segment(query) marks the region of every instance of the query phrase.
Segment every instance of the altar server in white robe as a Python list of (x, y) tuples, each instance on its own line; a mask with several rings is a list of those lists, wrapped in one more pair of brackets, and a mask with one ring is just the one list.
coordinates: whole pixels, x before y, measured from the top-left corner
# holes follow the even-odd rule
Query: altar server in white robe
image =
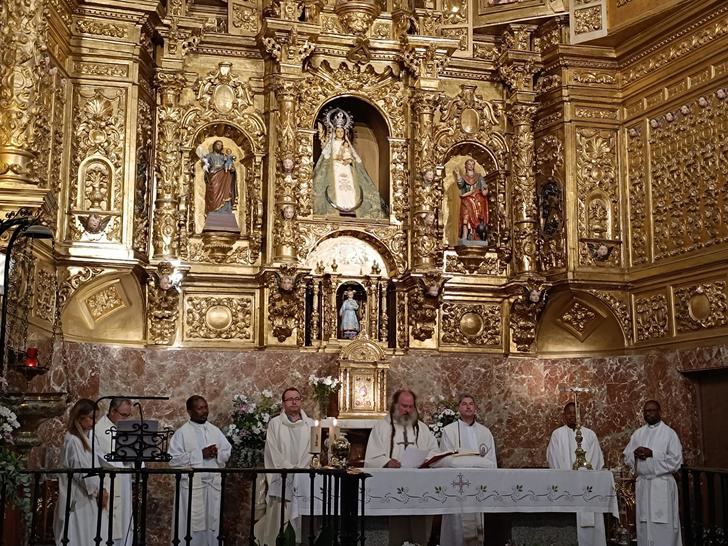
[[(309, 467), (311, 458), (309, 445), (312, 422), (301, 408), (302, 397), (298, 389), (292, 387), (285, 390), (282, 395), (283, 412), (270, 420), (267, 429), (264, 456), (265, 467), (287, 469)], [(280, 527), (282, 483), (280, 474), (267, 474), (266, 479), (268, 491), (266, 498), (266, 510), (264, 515), (255, 525), (255, 536), (261, 546), (275, 546)], [(296, 535), (297, 543), (302, 541), (300, 517), (291, 518), (290, 504), (287, 504), (283, 522), (290, 521)], [(293, 484), (293, 475), (288, 475), (286, 482), (286, 500), (290, 503)]]
[[(113, 536), (114, 546), (130, 546), (133, 538), (132, 515), (132, 474), (117, 474), (114, 479), (113, 512)], [(114, 469), (132, 468), (130, 463), (105, 461), (104, 455), (112, 453), (114, 449), (111, 430), (119, 422), (130, 418), (132, 413), (132, 405), (131, 400), (122, 398), (115, 398), (110, 401), (108, 414), (99, 419), (94, 428), (94, 434), (104, 466)], [(107, 482), (107, 488), (111, 491), (110, 482)]]
[[(57, 546), (63, 545), (66, 508), (68, 508), (67, 546), (86, 546), (93, 545), (97, 530), (99, 510), (101, 510), (101, 537), (103, 545), (107, 542), (108, 519), (108, 495), (106, 489), (101, 489), (99, 475), (88, 476), (83, 473), (75, 473), (71, 478), (70, 496), (68, 496), (68, 475), (59, 475), (59, 494), (54, 515), (53, 528)], [(79, 399), (71, 409), (61, 457), (61, 467), (65, 469), (82, 469), (99, 468), (101, 463), (98, 449), (92, 456), (90, 433), (93, 423), (96, 406), (93, 401), (86, 399)], [(97, 458), (92, 466), (92, 457)]]
[[(458, 451), (458, 457), (448, 457), (443, 461), (442, 466), (457, 468), (497, 468), (496, 450), (492, 434), (488, 428), (476, 421), (476, 405), (472, 396), (465, 394), (460, 397), (458, 411), (461, 418), (443, 428), (441, 440), (441, 451)], [(440, 546), (479, 546), (483, 544), (484, 537), (483, 514), (452, 514), (442, 516), (442, 524), (440, 536)]]
[[(187, 400), (186, 407), (190, 420), (174, 433), (170, 441), (169, 452), (172, 458), (169, 465), (175, 468), (224, 468), (231, 454), (232, 447), (220, 429), (208, 422), (209, 409), (206, 401), (202, 396), (194, 395)], [(191, 534), (191, 546), (217, 546), (218, 542), (221, 487), (221, 473), (195, 473), (192, 482), (192, 498), (190, 530)], [(183, 475), (180, 487), (180, 507), (178, 515), (173, 514), (173, 521), (178, 521), (177, 530), (179, 539), (183, 545), (187, 534), (187, 508), (190, 483), (187, 477)]]
[(678, 489), (673, 474), (679, 470), (683, 461), (681, 443), (675, 431), (661, 420), (661, 410), (658, 401), (651, 400), (646, 402), (643, 408), (643, 416), (646, 424), (634, 432), (624, 452), (625, 463), (633, 468), (637, 476), (636, 483), (636, 506), (637, 540), (639, 546), (682, 546), (679, 514)]
[[(409, 448), (414, 448), (425, 451), (429, 458), (438, 451), (437, 441), (427, 425), (420, 421), (416, 406), (416, 396), (411, 390), (400, 390), (394, 393), (388, 416), (376, 423), (372, 430), (367, 444), (365, 456), (365, 467), (397, 469), (402, 467), (400, 460), (405, 450)], [(431, 516), (390, 516), (389, 529), (389, 546), (400, 546), (406, 541), (423, 545), (428, 543), (432, 521)]]
[[(563, 413), (564, 425), (554, 430), (547, 448), (547, 459), (550, 469), (572, 470), (575, 459), (576, 441), (575, 436), (576, 422), (576, 407), (574, 402), (570, 402), (565, 405)], [(606, 546), (604, 518), (602, 514), (588, 513), (576, 513), (578, 546)], [(582, 448), (586, 453), (586, 457), (594, 470), (602, 470), (604, 465), (604, 459), (597, 436), (591, 429), (582, 426)]]

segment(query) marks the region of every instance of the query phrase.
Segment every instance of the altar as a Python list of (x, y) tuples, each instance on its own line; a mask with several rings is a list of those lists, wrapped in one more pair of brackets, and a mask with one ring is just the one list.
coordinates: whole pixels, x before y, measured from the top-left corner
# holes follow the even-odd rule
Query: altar
[[(366, 516), (393, 516), (477, 513), (555, 512), (559, 513), (580, 512), (608, 513), (618, 519), (618, 508), (613, 475), (608, 471), (576, 471), (541, 469), (474, 469), (460, 468), (418, 469), (402, 469), (366, 468), (371, 477), (366, 482), (362, 502)], [(294, 516), (318, 515), (323, 501), (323, 484), (320, 475), (312, 489), (308, 475), (289, 476)], [(314, 494), (313, 511), (311, 505), (311, 490)]]

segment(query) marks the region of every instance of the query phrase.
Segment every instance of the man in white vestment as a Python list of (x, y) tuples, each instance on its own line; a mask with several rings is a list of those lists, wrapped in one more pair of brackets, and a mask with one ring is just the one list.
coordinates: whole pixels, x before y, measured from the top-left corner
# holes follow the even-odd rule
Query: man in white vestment
[[(114, 481), (113, 510), (113, 536), (114, 546), (131, 546), (133, 537), (132, 516), (132, 474), (116, 474)], [(128, 419), (132, 413), (132, 405), (131, 400), (122, 398), (114, 398), (110, 401), (108, 414), (99, 419), (94, 428), (94, 433), (99, 451), (99, 456), (104, 466), (114, 469), (132, 468), (130, 463), (106, 461), (104, 456), (114, 451), (111, 431), (120, 421)], [(106, 488), (110, 491), (110, 482), (106, 480)]]
[[(271, 419), (268, 423), (264, 456), (265, 467), (286, 469), (299, 468), (308, 468), (310, 464), (310, 429), (313, 423), (306, 415), (301, 406), (302, 398), (297, 388), (286, 388), (282, 395), (283, 410), (281, 414)], [(275, 546), (280, 529), (282, 483), (280, 474), (268, 474), (266, 478), (268, 489), (265, 514), (255, 525), (254, 531), (256, 539), (261, 546)], [(284, 523), (290, 521), (296, 535), (297, 542), (302, 541), (301, 533), (300, 518), (290, 519), (290, 503), (285, 507)], [(288, 475), (286, 482), (286, 500), (290, 502), (293, 485), (293, 475)]]
[[(436, 439), (426, 424), (419, 420), (416, 405), (416, 397), (411, 390), (400, 390), (394, 393), (388, 416), (375, 424), (368, 439), (365, 456), (365, 467), (397, 469), (402, 467), (400, 460), (407, 448), (425, 451), (428, 458), (437, 452), (438, 448)], [(389, 518), (389, 546), (400, 546), (406, 541), (422, 545), (428, 544), (431, 528), (432, 518), (428, 516), (398, 516)]]
[[(445, 466), (456, 468), (497, 468), (496, 451), (493, 437), (489, 429), (476, 421), (476, 405), (472, 396), (465, 394), (461, 396), (458, 409), (460, 418), (443, 429), (441, 440), (441, 451), (458, 451), (457, 457), (453, 456), (448, 457), (443, 461)], [(484, 537), (483, 514), (450, 514), (442, 516), (442, 525), (440, 535), (440, 546), (479, 546), (483, 544)]]
[(646, 424), (634, 432), (624, 452), (625, 463), (633, 468), (637, 476), (636, 483), (636, 518), (638, 546), (682, 546), (679, 514), (678, 489), (673, 474), (678, 471), (683, 461), (681, 443), (675, 431), (661, 420), (660, 404), (656, 401), (651, 400), (646, 402), (643, 408), (643, 416)]
[[(565, 424), (553, 431), (547, 450), (547, 459), (550, 469), (572, 470), (575, 459), (576, 441), (575, 437), (576, 421), (576, 408), (574, 402), (568, 402), (564, 408), (563, 416)], [(578, 546), (606, 546), (604, 518), (602, 514), (588, 513), (576, 513)], [(582, 448), (586, 453), (586, 457), (594, 470), (601, 470), (604, 465), (603, 456), (596, 433), (582, 425)]]
[[(190, 420), (174, 433), (170, 441), (169, 453), (172, 457), (169, 465), (175, 468), (224, 468), (231, 454), (232, 447), (220, 429), (208, 422), (209, 411), (207, 402), (203, 397), (195, 395), (187, 400), (186, 407)], [(191, 534), (191, 546), (218, 546), (219, 520), (222, 475), (218, 473), (195, 473), (192, 482), (192, 498), (190, 530)], [(177, 523), (178, 539), (184, 544), (187, 533), (187, 502), (190, 484), (187, 477), (183, 475), (180, 487), (179, 513), (172, 516)]]

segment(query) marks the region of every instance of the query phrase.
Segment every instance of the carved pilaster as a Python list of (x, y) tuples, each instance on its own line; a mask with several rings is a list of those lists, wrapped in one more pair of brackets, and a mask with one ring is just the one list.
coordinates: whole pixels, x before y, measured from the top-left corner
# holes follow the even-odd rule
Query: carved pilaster
[(148, 343), (156, 345), (171, 345), (175, 342), (179, 315), (180, 292), (171, 280), (173, 269), (169, 262), (161, 262), (158, 267), (156, 276), (150, 275), (148, 282), (148, 313), (147, 317)]
[(180, 73), (159, 72), (157, 76), (158, 96), (157, 121), (158, 131), (156, 161), (156, 190), (153, 237), (153, 254), (155, 258), (167, 258), (176, 257), (178, 253), (179, 208), (179, 183), (180, 185), (182, 159), (180, 151), (180, 127), (182, 112), (178, 104), (181, 91), (184, 84), (184, 76)]
[[(0, 186), (8, 185), (17, 188), (18, 184), (37, 186), (39, 181), (34, 163), (38, 155), (37, 142), (37, 125), (45, 113), (38, 105), (42, 104), (42, 92), (41, 83), (51, 67), (46, 53), (46, 31), (47, 23), (43, 8), (44, 0), (25, 0), (20, 2), (8, 1), (0, 10), (0, 40), (2, 51), (0, 58)], [(35, 195), (27, 194), (26, 205), (39, 205), (45, 192), (39, 192)]]
[(277, 131), (275, 204), (276, 210), (273, 233), (274, 243), (274, 262), (292, 262), (296, 260), (295, 236), (297, 179), (295, 168), (296, 126), (296, 109), (297, 87), (301, 84), (295, 80), (280, 78), (276, 84), (275, 90), (278, 108), (276, 127)]
[(514, 268), (515, 274), (526, 274), (535, 272), (537, 267), (538, 220), (534, 155), (534, 144), (533, 121), (536, 110), (536, 106), (532, 104), (517, 103), (511, 107), (509, 112), (514, 132), (512, 150), (512, 203)]
[(418, 81), (418, 86), (422, 89), (436, 90), (439, 86), (440, 73), (447, 63), (450, 57), (459, 47), (458, 41), (453, 39), (416, 36), (405, 36), (402, 43), (403, 50), (402, 55), (405, 66)]
[(413, 266), (417, 269), (428, 269), (435, 266), (439, 249), (438, 209), (442, 198), (442, 181), (435, 168), (434, 139), (434, 131), (433, 120), (439, 95), (430, 91), (418, 91), (415, 96), (414, 106), (415, 120), (414, 126), (415, 158), (415, 171), (418, 175), (416, 188), (414, 192), (414, 211), (412, 219), (412, 229), (415, 235), (413, 249)]

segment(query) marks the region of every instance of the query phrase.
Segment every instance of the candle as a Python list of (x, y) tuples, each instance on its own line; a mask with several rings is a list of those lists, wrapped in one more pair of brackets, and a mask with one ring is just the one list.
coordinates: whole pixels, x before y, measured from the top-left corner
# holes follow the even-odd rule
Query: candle
[(336, 431), (337, 420), (336, 418), (332, 418), (331, 424), (329, 427), (328, 433), (329, 441), (329, 445), (331, 445), (336, 439), (337, 429)]
[(39, 367), (38, 354), (38, 349), (34, 347), (30, 347), (26, 349), (26, 354), (24, 359), (23, 364), (28, 367)]
[(310, 453), (315, 454), (321, 454), (321, 444), (322, 432), (319, 420), (315, 420), (314, 425), (311, 429), (310, 434)]

